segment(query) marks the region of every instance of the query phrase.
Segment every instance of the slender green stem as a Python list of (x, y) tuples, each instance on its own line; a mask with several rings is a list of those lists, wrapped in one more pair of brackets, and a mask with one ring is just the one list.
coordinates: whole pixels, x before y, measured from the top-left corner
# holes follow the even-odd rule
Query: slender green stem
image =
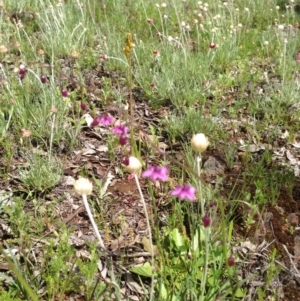
[(49, 150), (49, 161), (50, 163), (52, 152), (52, 146), (53, 142), (54, 130), (56, 115), (57, 114), (53, 113), (53, 117), (51, 127), (50, 143)]
[[(151, 259), (151, 263), (153, 269), (154, 267), (154, 253), (152, 239), (152, 234), (149, 217), (145, 201), (141, 188), (139, 182), (138, 176), (135, 173), (134, 175), (135, 179), (138, 190), (141, 198), (144, 211), (146, 219), (148, 231), (149, 233), (150, 247)], [(151, 280), (150, 299), (148, 300), (152, 301), (154, 296), (154, 273), (152, 270), (151, 276)]]
[[(205, 292), (205, 288), (207, 279), (208, 263), (209, 257), (209, 228), (205, 228), (205, 259), (204, 266), (203, 275), (201, 283), (201, 296), (199, 300), (199, 301), (203, 301)], [(200, 200), (201, 210), (201, 214), (204, 218), (205, 214), (205, 200), (203, 199), (202, 188), (202, 184), (200, 180), (199, 182), (199, 190)], [(201, 171), (201, 163), (202, 161), (201, 154), (200, 154), (196, 156), (197, 175), (200, 179)]]
[[(202, 188), (202, 184), (200, 180), (199, 182), (199, 191), (200, 199), (201, 211), (201, 215), (204, 216), (204, 210), (205, 200), (203, 199)], [(196, 160), (197, 170), (197, 174), (200, 179), (201, 171), (201, 163), (202, 161), (201, 154), (199, 155), (197, 155)]]

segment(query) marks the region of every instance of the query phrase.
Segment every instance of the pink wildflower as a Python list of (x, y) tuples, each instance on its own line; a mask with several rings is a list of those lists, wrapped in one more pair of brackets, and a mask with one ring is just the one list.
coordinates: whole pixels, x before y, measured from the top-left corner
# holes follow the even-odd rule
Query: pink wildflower
[(118, 125), (114, 127), (113, 132), (115, 134), (119, 136), (126, 136), (128, 132), (128, 127), (127, 127), (123, 125)]
[(186, 185), (180, 185), (176, 187), (171, 193), (172, 196), (176, 196), (181, 200), (187, 199), (191, 201), (194, 201), (196, 198), (195, 194), (197, 189), (192, 186)]
[(142, 177), (151, 179), (153, 181), (159, 180), (160, 181), (167, 181), (168, 179), (169, 170), (166, 166), (160, 167), (162, 166), (154, 166), (156, 167), (150, 166), (147, 170), (142, 173)]
[(100, 122), (102, 126), (107, 126), (113, 123), (114, 122), (114, 118), (107, 114), (108, 115), (105, 115), (100, 118)]

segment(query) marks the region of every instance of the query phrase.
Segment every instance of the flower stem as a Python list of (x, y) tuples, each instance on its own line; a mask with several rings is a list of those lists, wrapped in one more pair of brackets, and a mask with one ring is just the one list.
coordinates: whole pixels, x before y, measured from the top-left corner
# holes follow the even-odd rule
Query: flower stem
[[(152, 239), (152, 235), (151, 228), (150, 224), (149, 217), (145, 201), (140, 185), (138, 177), (134, 172), (134, 175), (137, 187), (141, 198), (145, 215), (149, 234), (150, 245), (151, 259), (151, 265), (153, 269), (154, 267), (154, 253)], [(154, 273), (152, 270), (151, 276), (151, 280), (150, 299), (148, 300), (152, 301), (153, 300), (154, 288)]]
[[(203, 199), (202, 188), (202, 184), (200, 180), (199, 183), (199, 191), (200, 197), (201, 213), (203, 217), (205, 214), (204, 210), (205, 200)], [(202, 160), (201, 155), (199, 155), (196, 157), (197, 173), (197, 174), (200, 179), (201, 171), (201, 164)]]
[(105, 246), (102, 239), (97, 226), (95, 222), (89, 206), (87, 199), (87, 195), (83, 194), (85, 195), (82, 195), (83, 200), (84, 204), (85, 207), (88, 214), (88, 215), (93, 227), (96, 234), (96, 236), (99, 242), (100, 246), (103, 250), (106, 250)]

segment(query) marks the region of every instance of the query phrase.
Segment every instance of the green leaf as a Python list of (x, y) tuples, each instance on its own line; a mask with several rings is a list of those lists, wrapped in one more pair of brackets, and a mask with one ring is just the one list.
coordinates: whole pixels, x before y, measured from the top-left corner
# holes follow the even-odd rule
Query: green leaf
[(147, 277), (151, 277), (152, 275), (153, 267), (149, 264), (151, 263), (147, 262), (142, 266), (135, 266), (131, 267), (130, 271), (136, 274)]
[(238, 288), (236, 292), (235, 291), (235, 296), (239, 298), (241, 298), (245, 296), (245, 294), (241, 288)]
[(175, 244), (178, 250), (179, 249), (183, 246), (184, 246), (184, 239), (182, 235), (176, 227), (170, 234), (170, 238), (172, 239)]

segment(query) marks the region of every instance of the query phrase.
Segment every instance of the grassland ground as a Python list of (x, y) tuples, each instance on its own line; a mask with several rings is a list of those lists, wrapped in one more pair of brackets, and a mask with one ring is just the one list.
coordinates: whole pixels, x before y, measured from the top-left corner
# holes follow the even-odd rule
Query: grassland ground
[[(31, 1), (0, 1), (0, 242), (0, 301), (21, 300), (110, 300), (225, 301), (300, 300), (300, 135), (299, 76), (300, 50), (299, 29), (299, 5), (293, 1), (185, 1), (175, 0), (154, 4), (149, 1), (76, 1)], [(74, 181), (80, 177), (88, 178), (94, 186), (89, 202), (106, 249), (99, 248), (85, 205), (74, 191)], [(133, 155), (140, 160), (143, 171), (160, 165), (158, 180), (126, 172), (128, 157)], [(205, 149), (196, 155), (190, 139), (197, 133), (205, 134)], [(179, 187), (195, 190), (197, 197), (189, 196), (182, 200), (180, 195), (170, 195)], [(141, 191), (134, 180), (139, 176)]]

